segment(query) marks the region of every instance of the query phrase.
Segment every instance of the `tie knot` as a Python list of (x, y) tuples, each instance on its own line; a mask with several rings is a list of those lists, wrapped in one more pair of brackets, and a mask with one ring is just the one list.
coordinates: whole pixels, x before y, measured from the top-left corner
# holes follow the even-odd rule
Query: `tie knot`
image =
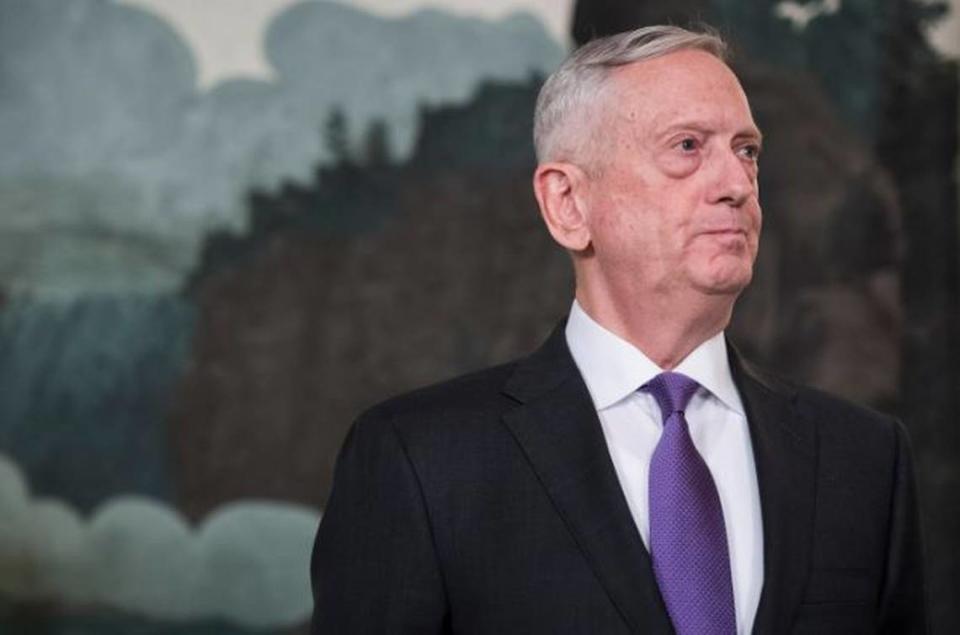
[(690, 400), (700, 385), (694, 380), (680, 373), (670, 372), (665, 372), (656, 376), (644, 386), (655, 398), (660, 408), (664, 421), (671, 415), (676, 412), (685, 410)]

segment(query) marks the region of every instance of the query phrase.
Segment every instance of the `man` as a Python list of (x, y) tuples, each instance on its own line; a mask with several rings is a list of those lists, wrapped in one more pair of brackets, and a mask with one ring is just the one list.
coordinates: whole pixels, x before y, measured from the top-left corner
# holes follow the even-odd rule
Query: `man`
[(544, 84), (535, 113), (536, 170), (533, 185), (546, 227), (573, 258), (577, 292), (569, 318), (536, 353), (525, 359), (405, 395), (375, 407), (357, 420), (344, 445), (311, 565), (315, 599), (314, 633), (770, 633), (920, 633), (925, 631), (919, 533), (908, 444), (900, 423), (815, 391), (784, 384), (744, 362), (723, 338), (735, 300), (751, 278), (761, 224), (757, 182), (761, 138), (739, 82), (724, 61), (724, 45), (716, 36), (670, 27), (651, 27), (594, 41), (574, 53)]

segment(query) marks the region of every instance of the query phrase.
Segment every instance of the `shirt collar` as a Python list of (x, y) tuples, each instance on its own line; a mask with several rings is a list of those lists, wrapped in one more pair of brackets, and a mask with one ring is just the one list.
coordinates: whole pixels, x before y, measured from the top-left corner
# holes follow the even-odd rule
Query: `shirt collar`
[[(566, 325), (565, 334), (569, 348), (598, 410), (602, 410), (618, 402), (663, 371), (638, 348), (601, 326), (584, 311), (575, 299)], [(744, 409), (730, 371), (725, 338), (722, 331), (701, 344), (673, 369), (693, 379), (732, 410), (744, 415)]]

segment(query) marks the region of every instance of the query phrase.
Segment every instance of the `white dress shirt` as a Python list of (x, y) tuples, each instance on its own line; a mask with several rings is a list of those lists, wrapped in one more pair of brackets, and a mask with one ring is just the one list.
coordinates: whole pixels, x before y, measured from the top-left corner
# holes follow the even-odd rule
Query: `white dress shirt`
[[(700, 345), (672, 370), (684, 374), (701, 384), (684, 412), (693, 442), (712, 474), (722, 506), (729, 549), (738, 634), (745, 635), (751, 633), (763, 582), (763, 544), (760, 503), (751, 441), (742, 401), (733, 381), (728, 361), (725, 339), (722, 332)], [(644, 544), (649, 548), (649, 520), (648, 477), (650, 461), (662, 431), (662, 415), (653, 395), (638, 388), (663, 371), (636, 347), (599, 325), (574, 301), (565, 331), (567, 343), (596, 407), (608, 448), (622, 489)]]

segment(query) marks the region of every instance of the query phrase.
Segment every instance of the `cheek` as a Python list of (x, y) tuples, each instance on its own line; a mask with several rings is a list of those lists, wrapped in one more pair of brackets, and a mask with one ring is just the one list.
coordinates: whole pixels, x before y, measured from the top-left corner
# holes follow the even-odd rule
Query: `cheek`
[(748, 217), (752, 227), (754, 236), (754, 240), (757, 240), (762, 228), (762, 211), (758, 202), (751, 206), (748, 212)]
[(612, 242), (621, 242), (639, 234), (644, 234), (657, 229), (651, 225), (650, 197), (647, 188), (639, 188), (633, 180), (611, 180), (601, 205), (596, 214), (596, 223), (601, 232)]
[(594, 240), (595, 252), (601, 261), (618, 270), (634, 272), (648, 269), (656, 262), (664, 258), (666, 252), (671, 247), (663, 242), (670, 236), (662, 231), (661, 227), (651, 221), (651, 210), (634, 207), (618, 207), (608, 211), (595, 227)]
[(637, 169), (632, 171), (611, 170), (598, 185), (591, 219), (593, 240), (599, 252), (604, 252), (607, 260), (628, 260), (635, 264), (663, 259), (680, 249), (685, 229), (679, 224), (684, 220), (682, 210), (693, 208), (693, 204), (685, 198), (687, 192), (678, 192), (676, 181), (652, 178), (650, 174)]
[(603, 243), (600, 247), (605, 247), (608, 255), (618, 259), (636, 257), (649, 252), (649, 247), (646, 243), (651, 231), (638, 214), (631, 213), (622, 209), (617, 209), (608, 214), (601, 229), (601, 239)]

